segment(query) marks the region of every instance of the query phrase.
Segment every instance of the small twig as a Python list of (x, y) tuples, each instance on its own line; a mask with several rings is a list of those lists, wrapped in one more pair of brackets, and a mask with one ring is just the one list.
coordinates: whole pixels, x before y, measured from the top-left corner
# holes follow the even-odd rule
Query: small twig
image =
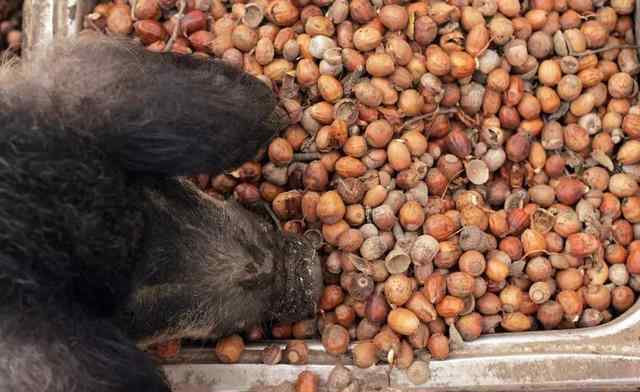
[(297, 153), (293, 154), (293, 161), (298, 162), (306, 162), (321, 159), (321, 154), (317, 152), (309, 152), (307, 153)]
[(455, 113), (456, 109), (449, 108), (447, 109), (443, 109), (438, 107), (435, 111), (422, 115), (414, 117), (404, 122), (399, 131), (401, 131), (407, 127), (419, 121), (432, 118), (439, 114), (444, 114)]
[(494, 39), (494, 37), (490, 37), (490, 38), (481, 50), (477, 53), (476, 58), (476, 59), (482, 55), (490, 46)]
[(464, 228), (465, 227), (461, 227), (461, 228), (455, 231), (447, 237), (447, 240), (455, 236), (461, 232)]
[(445, 197), (449, 187), (452, 181), (456, 179), (465, 169), (462, 169), (458, 172), (448, 181), (441, 197), (441, 199), (442, 201)]
[(456, 111), (454, 112), (460, 121), (465, 125), (470, 128), (474, 128), (478, 126), (479, 121), (478, 113), (476, 113), (475, 118), (473, 118), (469, 115), (467, 115), (460, 107), (458, 102)]
[(560, 254), (555, 252), (550, 252), (546, 250), (542, 249), (540, 250), (534, 250), (530, 251), (523, 255), (520, 259), (516, 260), (516, 262), (519, 261), (526, 261), (527, 258), (533, 254), (542, 253), (546, 254), (548, 256), (555, 254)]
[(592, 12), (587, 12), (582, 15), (578, 16), (581, 17), (579, 18), (585, 21), (591, 19), (595, 18), (596, 16), (596, 14)]
[(418, 116), (404, 122), (400, 130), (401, 131), (407, 127), (417, 122), (422, 120), (429, 119), (437, 114), (437, 111), (433, 112)]
[(131, 14), (131, 19), (134, 21), (138, 20), (137, 19), (135, 16), (135, 9), (137, 4), (137, 0), (130, 0)]
[(607, 47), (605, 47), (597, 49), (589, 50), (585, 52), (579, 53), (572, 53), (569, 55), (576, 57), (582, 57), (590, 55), (617, 49), (639, 49), (640, 45), (620, 44), (622, 45), (615, 45)]
[(274, 222), (279, 232), (282, 232), (283, 230), (279, 219), (275, 214), (267, 202), (261, 202), (262, 206), (267, 212)]
[(178, 37), (178, 34), (181, 29), (181, 23), (184, 16), (184, 12), (186, 8), (186, 0), (179, 0), (179, 10), (176, 16), (176, 24), (174, 28), (171, 36), (164, 49), (164, 53), (170, 52), (175, 42)]

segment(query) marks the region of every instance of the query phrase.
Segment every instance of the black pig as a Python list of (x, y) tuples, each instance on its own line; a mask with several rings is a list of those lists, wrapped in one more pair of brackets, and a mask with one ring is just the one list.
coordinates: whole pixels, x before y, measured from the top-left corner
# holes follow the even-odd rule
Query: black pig
[(291, 320), (312, 316), (321, 290), (321, 271), (315, 250), (302, 238), (281, 235), (267, 220), (231, 202), (214, 200), (178, 176), (223, 172), (249, 159), (282, 128), (284, 116), (270, 90), (261, 81), (221, 63), (167, 54), (154, 54), (122, 41), (89, 34), (48, 48), (28, 63), (4, 66), (0, 78), (0, 391), (40, 392), (105, 391), (169, 391), (161, 371), (133, 344), (145, 345), (172, 338), (218, 338), (270, 319)]

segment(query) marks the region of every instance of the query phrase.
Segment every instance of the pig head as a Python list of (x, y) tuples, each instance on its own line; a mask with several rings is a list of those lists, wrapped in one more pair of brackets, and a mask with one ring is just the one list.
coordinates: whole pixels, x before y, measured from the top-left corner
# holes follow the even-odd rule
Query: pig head
[(322, 285), (322, 274), (318, 255), (309, 242), (302, 237), (280, 233), (272, 222), (232, 201), (222, 201), (209, 196), (190, 182), (180, 179), (148, 179), (140, 184), (143, 190), (147, 226), (144, 235), (143, 249), (133, 278), (133, 292), (118, 315), (118, 324), (143, 347), (155, 343), (175, 338), (214, 339), (274, 320), (288, 322), (314, 316)]

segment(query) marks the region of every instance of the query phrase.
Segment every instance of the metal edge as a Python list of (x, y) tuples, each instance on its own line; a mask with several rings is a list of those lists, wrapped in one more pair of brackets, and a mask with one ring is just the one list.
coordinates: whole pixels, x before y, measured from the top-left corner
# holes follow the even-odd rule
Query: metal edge
[[(405, 371), (382, 366), (378, 366), (368, 369), (360, 369), (349, 366), (353, 373), (353, 377), (371, 385), (400, 388), (404, 391), (426, 392), (431, 391), (472, 391), (479, 392), (502, 391), (607, 391), (638, 390), (640, 359), (619, 356), (588, 354), (577, 355), (563, 354), (551, 359), (543, 355), (488, 357), (482, 362), (475, 358), (460, 358), (429, 362), (429, 380), (424, 384), (416, 386), (409, 381)], [(319, 375), (321, 381), (327, 381), (333, 366), (312, 364), (304, 366), (281, 365), (271, 366), (248, 364), (226, 365), (210, 364), (165, 365), (165, 373), (177, 391), (245, 391), (257, 385), (274, 385), (294, 381), (301, 371), (310, 370)]]
[[(466, 342), (459, 348), (452, 351), (450, 358), (444, 361), (429, 361), (430, 377), (427, 382), (417, 386), (411, 383), (403, 371), (380, 365), (370, 369), (354, 369), (361, 378), (367, 380), (381, 372), (390, 372), (388, 385), (412, 391), (494, 391), (533, 390), (540, 391), (637, 390), (640, 385), (640, 300), (628, 312), (608, 324), (598, 327), (575, 330), (543, 331), (523, 333), (487, 335), (472, 342)], [(281, 341), (248, 345), (238, 364), (226, 365), (218, 363), (213, 348), (185, 349), (180, 356), (164, 366), (166, 374), (174, 385), (207, 387), (206, 391), (246, 390), (257, 383), (276, 384), (293, 380), (300, 371), (307, 369), (312, 370), (325, 380), (337, 361), (353, 368), (350, 356), (335, 357), (326, 353), (318, 341), (309, 341), (310, 355), (309, 366), (278, 365), (272, 366), (261, 365), (261, 351), (268, 344), (286, 344)]]

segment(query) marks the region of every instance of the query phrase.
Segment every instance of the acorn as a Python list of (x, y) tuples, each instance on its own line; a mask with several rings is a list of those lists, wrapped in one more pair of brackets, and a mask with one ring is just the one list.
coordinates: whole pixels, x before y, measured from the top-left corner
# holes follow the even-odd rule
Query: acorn
[(626, 173), (618, 173), (611, 176), (609, 182), (609, 188), (610, 192), (619, 197), (627, 197), (634, 196), (640, 188), (636, 180), (630, 175)]
[(431, 355), (432, 359), (443, 360), (447, 358), (449, 354), (449, 342), (447, 337), (440, 333), (431, 336), (428, 343), (427, 347)]
[(630, 250), (626, 260), (626, 266), (629, 273), (634, 274), (640, 274), (640, 250), (636, 249), (632, 249), (634, 250)]
[(570, 321), (577, 321), (578, 317), (579, 317), (583, 310), (583, 299), (581, 295), (577, 292), (572, 290), (566, 290), (558, 292), (556, 299), (560, 305), (561, 305), (565, 315)]
[(334, 191), (330, 191), (323, 194), (318, 201), (316, 213), (319, 219), (326, 224), (332, 224), (336, 223), (342, 219), (346, 211), (346, 208), (338, 192)]
[(373, 236), (365, 239), (360, 248), (360, 253), (364, 259), (369, 260), (374, 260), (379, 258), (383, 256), (388, 249), (387, 245), (380, 236)]
[(421, 323), (416, 331), (413, 335), (407, 337), (407, 340), (412, 347), (416, 349), (423, 349), (427, 347), (428, 341), (430, 334), (430, 330), (426, 324)]
[(451, 67), (450, 58), (448, 54), (437, 45), (429, 45), (425, 51), (426, 57), (426, 66), (428, 71), (432, 74), (436, 76), (442, 76), (447, 75), (450, 71)]
[(521, 240), (523, 248), (525, 254), (530, 255), (538, 254), (546, 250), (546, 242), (543, 234), (535, 230), (530, 229), (526, 229), (521, 236)]
[(314, 373), (310, 371), (305, 370), (298, 375), (295, 386), (295, 392), (318, 392), (319, 377)]
[(458, 262), (460, 270), (471, 275), (475, 277), (482, 275), (484, 273), (486, 266), (486, 262), (484, 256), (479, 252), (474, 250), (470, 250), (462, 254)]
[(439, 250), (439, 244), (437, 240), (431, 236), (425, 234), (417, 237), (412, 246), (410, 254), (412, 262), (417, 265), (425, 265), (431, 263), (435, 257)]
[(110, 8), (108, 13), (106, 22), (108, 30), (113, 33), (119, 35), (127, 35), (131, 33), (133, 26), (133, 22), (131, 16), (131, 10), (129, 6), (125, 4), (117, 4)]
[(300, 192), (294, 191), (279, 193), (274, 199), (272, 203), (272, 207), (274, 212), (280, 219), (285, 220), (295, 219), (301, 217), (302, 207), (302, 196)]
[(575, 233), (570, 235), (567, 239), (566, 244), (566, 251), (572, 255), (578, 257), (583, 256), (587, 256), (595, 252), (600, 245), (599, 240), (592, 235), (587, 233)]
[(314, 191), (324, 191), (328, 183), (328, 173), (323, 164), (319, 161), (313, 161), (307, 166), (304, 172), (303, 179), (303, 183), (305, 187), (309, 190)]
[(465, 43), (465, 48), (466, 52), (475, 57), (479, 56), (487, 48), (487, 44), (490, 38), (490, 32), (487, 27), (483, 24), (478, 24), (473, 27), (468, 33)]
[(267, 18), (273, 23), (279, 26), (291, 26), (297, 21), (299, 16), (299, 12), (296, 6), (289, 0), (275, 0), (270, 2), (267, 8), (266, 13)]
[(447, 142), (447, 148), (451, 153), (460, 158), (465, 158), (471, 154), (472, 147), (471, 142), (469, 138), (463, 131), (459, 130), (454, 130), (447, 135), (446, 144)]
[(322, 333), (322, 342), (323, 346), (328, 353), (333, 355), (344, 354), (347, 350), (350, 338), (349, 337), (349, 331), (340, 325), (334, 324), (328, 326)]
[(536, 317), (541, 323), (545, 329), (552, 329), (557, 327), (563, 319), (564, 313), (562, 306), (558, 303), (554, 301), (549, 301), (539, 306)]
[(215, 350), (217, 358), (224, 363), (235, 363), (239, 361), (240, 356), (244, 350), (244, 343), (241, 337), (237, 335), (231, 335), (233, 336), (226, 337), (219, 340), (216, 344)]
[(289, 164), (293, 157), (293, 150), (290, 144), (285, 139), (281, 138), (275, 138), (269, 146), (268, 153), (270, 161), (279, 166), (283, 166)]
[(527, 316), (522, 313), (518, 312), (508, 313), (504, 315), (500, 324), (504, 329), (510, 332), (518, 332), (527, 331), (531, 329), (532, 325), (531, 319)]
[[(133, 24), (133, 27), (136, 35), (144, 45), (149, 45), (155, 42), (159, 41), (163, 41), (167, 38), (168, 34), (162, 24), (154, 20), (141, 20)], [(193, 37), (193, 35), (189, 38)]]
[(573, 205), (585, 194), (588, 189), (584, 183), (579, 180), (569, 177), (560, 178), (556, 187), (556, 196), (559, 201), (564, 204), (569, 205)]
[(636, 140), (629, 140), (624, 143), (620, 148), (617, 155), (617, 159), (621, 164), (626, 165), (631, 165), (640, 162), (640, 141)]
[(531, 144), (528, 135), (519, 132), (510, 137), (507, 141), (505, 148), (507, 155), (508, 159), (514, 162), (520, 162), (525, 160), (529, 155)]
[(378, 360), (376, 352), (377, 350), (375, 344), (371, 341), (360, 341), (355, 344), (351, 351), (351, 354), (353, 358), (354, 365), (360, 368), (368, 368), (376, 364)]
[(464, 310), (465, 304), (463, 300), (459, 298), (453, 296), (447, 295), (436, 305), (436, 309), (438, 314), (443, 318), (454, 317), (458, 315)]
[(480, 185), (485, 184), (489, 179), (489, 167), (485, 161), (477, 159), (475, 159), (468, 162), (465, 166), (465, 170), (467, 177), (473, 184)]
[(442, 301), (446, 294), (446, 277), (442, 274), (438, 273), (434, 273), (428, 277), (422, 289), (422, 292), (430, 303), (436, 304)]
[(181, 350), (181, 339), (173, 339), (168, 341), (156, 344), (149, 348), (149, 351), (159, 358), (164, 359), (174, 358)]
[(389, 303), (400, 306), (405, 304), (411, 297), (412, 293), (412, 287), (411, 280), (406, 276), (402, 274), (394, 274), (387, 279), (384, 285), (384, 293)]
[(455, 51), (450, 54), (451, 69), (450, 72), (451, 76), (457, 79), (463, 79), (468, 77), (472, 75), (476, 68), (476, 63), (474, 57), (468, 53), (461, 51)]
[(432, 321), (437, 317), (437, 313), (433, 305), (429, 301), (425, 295), (419, 292), (415, 292), (411, 297), (405, 305), (407, 309), (413, 312), (421, 321), (426, 323)]
[(262, 362), (267, 365), (275, 365), (279, 363), (282, 359), (282, 351), (279, 345), (269, 345), (263, 349), (261, 354)]
[(389, 355), (392, 351), (397, 354), (400, 348), (400, 340), (397, 334), (390, 328), (390, 327), (386, 326), (374, 337), (373, 342), (376, 347), (376, 350), (378, 358), (387, 361), (389, 360)]
[(455, 230), (455, 225), (453, 221), (447, 216), (443, 214), (436, 214), (432, 215), (426, 219), (423, 229), (425, 233), (440, 241), (446, 240)]
[(507, 286), (501, 291), (499, 296), (505, 312), (514, 312), (518, 311), (523, 300), (523, 295), (522, 290), (518, 287), (514, 285)]
[(387, 322), (391, 329), (397, 333), (403, 335), (412, 335), (416, 331), (418, 327), (420, 322), (417, 316), (411, 311), (407, 309), (403, 308), (397, 308), (392, 310), (388, 315)]
[(342, 177), (360, 177), (365, 174), (367, 168), (361, 161), (357, 159), (352, 157), (346, 156), (338, 159), (335, 164), (335, 172)]
[(387, 254), (385, 258), (385, 266), (388, 272), (392, 274), (399, 274), (405, 272), (411, 264), (411, 260), (407, 253), (401, 249), (397, 248)]
[(305, 342), (300, 340), (293, 340), (288, 342), (283, 356), (287, 360), (289, 364), (296, 365), (302, 365), (308, 363), (309, 350)]
[(353, 298), (357, 300), (364, 301), (368, 299), (374, 290), (374, 283), (372, 278), (364, 274), (354, 274), (351, 284), (347, 289), (349, 293)]
[(338, 249), (348, 252), (354, 252), (358, 250), (361, 246), (364, 240), (362, 233), (356, 229), (348, 229), (348, 230), (340, 234), (338, 238)]
[(553, 289), (547, 281), (539, 281), (532, 284), (529, 289), (528, 294), (529, 292), (529, 297), (534, 303), (539, 304), (543, 304), (547, 302), (551, 297), (554, 293)]
[(578, 322), (578, 326), (585, 328), (586, 327), (594, 327), (602, 323), (604, 319), (603, 313), (594, 309), (585, 309), (580, 318)]
[(476, 302), (476, 307), (479, 312), (484, 315), (493, 315), (497, 314), (502, 311), (502, 303), (499, 297), (493, 293), (487, 292), (479, 298)]
[(608, 309), (611, 303), (611, 295), (610, 290), (606, 287), (602, 285), (596, 284), (589, 284), (583, 292), (583, 294), (586, 304), (592, 308), (602, 311)]
[(629, 309), (633, 304), (635, 300), (635, 295), (632, 289), (627, 286), (618, 286), (613, 289), (611, 293), (612, 305), (614, 309), (621, 313)]
[(292, 329), (292, 335), (297, 339), (302, 339), (309, 338), (315, 336), (316, 330), (316, 325), (317, 323), (315, 319), (306, 319), (308, 320), (303, 320), (293, 324)]
[(467, 315), (460, 317), (456, 322), (456, 327), (465, 341), (471, 341), (476, 339), (481, 336), (482, 330), (482, 316), (478, 313), (474, 312)]
[(333, 309), (344, 301), (344, 294), (340, 286), (333, 285), (329, 285), (324, 288), (322, 295), (320, 299), (319, 304), (320, 309), (327, 311)]
[(509, 274), (510, 270), (509, 269), (509, 265), (500, 260), (494, 258), (490, 258), (487, 262), (485, 273), (489, 279), (495, 282), (501, 282), (505, 280)]
[(527, 60), (528, 54), (527, 46), (525, 41), (518, 39), (514, 39), (504, 46), (504, 54), (506, 59), (510, 65), (518, 67), (524, 65)]
[(557, 272), (556, 281), (560, 290), (575, 290), (579, 289), (582, 285), (583, 281), (583, 273), (575, 268), (568, 268)]
[(358, 341), (367, 340), (371, 339), (380, 331), (380, 327), (378, 324), (371, 321), (365, 318), (360, 321), (356, 329), (356, 337)]
[(472, 292), (474, 287), (474, 280), (473, 276), (465, 272), (453, 272), (447, 276), (447, 289), (450, 294), (457, 297), (462, 298), (469, 296)]
[(373, 294), (367, 301), (365, 312), (367, 319), (373, 322), (381, 322), (386, 320), (389, 310), (389, 306), (384, 296), (379, 294)]

